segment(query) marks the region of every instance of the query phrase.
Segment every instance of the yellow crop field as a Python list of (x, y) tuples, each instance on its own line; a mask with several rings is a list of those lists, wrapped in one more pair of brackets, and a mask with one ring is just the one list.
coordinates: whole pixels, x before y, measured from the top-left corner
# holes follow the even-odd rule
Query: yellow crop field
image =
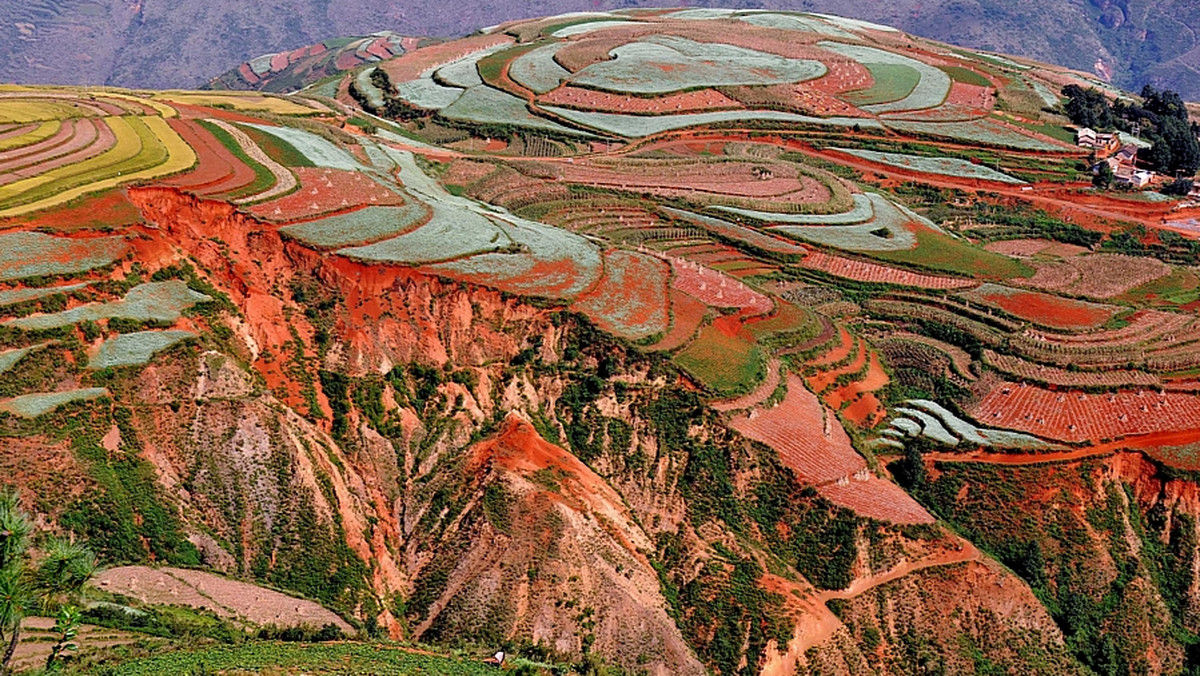
[(148, 96), (138, 96), (121, 92), (105, 91), (103, 95), (110, 98), (134, 101), (144, 104), (154, 109), (165, 118), (171, 118), (178, 117), (178, 111), (168, 105)]
[(40, 142), (52, 136), (57, 133), (61, 126), (61, 122), (57, 120), (51, 120), (42, 123), (27, 133), (20, 136), (6, 139), (0, 139), (0, 151), (5, 151)]
[(113, 148), (93, 158), (69, 167), (65, 167), (0, 188), (0, 217), (13, 216), (64, 203), (88, 193), (106, 190), (123, 184), (177, 173), (193, 166), (196, 161), (195, 152), (161, 117), (113, 117), (105, 120), (113, 130), (117, 140)]
[(67, 100), (58, 100), (50, 98), (0, 98), (0, 123), (24, 123), (66, 119), (84, 116), (89, 112), (82, 109)]
[(285, 98), (252, 93), (231, 93), (171, 91), (156, 95), (155, 99), (194, 105), (217, 107), (228, 107), (235, 110), (255, 112), (265, 112), (283, 115), (311, 115), (319, 111), (310, 107)]

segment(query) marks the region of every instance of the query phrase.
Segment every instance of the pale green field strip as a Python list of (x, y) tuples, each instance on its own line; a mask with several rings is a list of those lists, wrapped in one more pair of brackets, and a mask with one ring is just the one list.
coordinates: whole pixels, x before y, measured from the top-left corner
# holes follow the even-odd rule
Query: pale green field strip
[(793, 30), (814, 33), (829, 37), (845, 39), (858, 39), (855, 35), (819, 19), (805, 16), (777, 13), (750, 13), (737, 17), (743, 21), (757, 26)]
[(46, 342), (37, 345), (16, 349), (0, 351), (0, 375), (12, 368), (24, 358), (33, 352), (42, 349), (54, 343), (52, 342)]
[(871, 199), (866, 194), (853, 194), (854, 207), (849, 211), (837, 214), (790, 214), (761, 211), (725, 206), (715, 206), (714, 209), (754, 219), (768, 223), (807, 225), (845, 225), (861, 223), (871, 220), (874, 216), (874, 210)]
[(599, 20), (595, 21), (577, 24), (559, 29), (553, 32), (552, 36), (556, 38), (566, 38), (612, 27), (637, 25), (644, 22), (618, 20)]
[(1049, 449), (1058, 447), (1033, 436), (1011, 431), (981, 428), (960, 418), (936, 402), (922, 399), (914, 399), (904, 402), (910, 408), (896, 408), (897, 412), (905, 414), (909, 418), (896, 418), (889, 424), (903, 434), (889, 436), (924, 436), (952, 446), (960, 442), (988, 447), (1031, 449)]
[(828, 71), (822, 62), (806, 59), (794, 59), (729, 45), (697, 42), (679, 37), (663, 35), (648, 37), (641, 41), (622, 45), (610, 51), (613, 59), (592, 64), (573, 75), (571, 81), (580, 85), (619, 93), (660, 94), (701, 87), (743, 85), (766, 85), (802, 82), (823, 76)]
[(79, 283), (67, 285), (50, 287), (24, 288), (0, 291), (0, 307), (40, 299), (62, 293), (68, 293), (88, 287), (91, 283)]
[(210, 301), (210, 297), (192, 290), (182, 281), (173, 280), (164, 282), (153, 282), (140, 285), (130, 290), (122, 300), (99, 304), (90, 304), (51, 314), (39, 314), (0, 322), (0, 326), (6, 326), (27, 330), (45, 330), (68, 326), (82, 322), (118, 318), (140, 321), (174, 322), (178, 319), (183, 311), (198, 303)]
[(838, 151), (871, 161), (899, 168), (920, 172), (960, 178), (985, 180), (1013, 184), (1024, 184), (1025, 181), (981, 165), (957, 158), (929, 157), (846, 148), (831, 148)]
[(518, 57), (511, 62), (508, 73), (512, 80), (536, 93), (540, 94), (550, 91), (559, 85), (561, 81), (566, 79), (572, 74), (553, 59), (554, 55), (563, 45), (559, 42), (534, 49)]
[(24, 418), (33, 419), (50, 412), (64, 405), (79, 401), (93, 400), (110, 394), (106, 388), (88, 388), (84, 389), (61, 392), (28, 394), (4, 401), (0, 401), (0, 411), (7, 412)]
[[(904, 225), (914, 220), (915, 215), (905, 211), (882, 196), (870, 192), (868, 196), (873, 206), (874, 216), (871, 221), (857, 225), (819, 225), (811, 226), (787, 225), (773, 226), (772, 230), (809, 242), (852, 251), (900, 251), (914, 248), (917, 242), (914, 233)], [(883, 236), (873, 233), (886, 230)]]
[(865, 118), (836, 117), (822, 118), (777, 111), (724, 111), (705, 113), (652, 116), (630, 115), (573, 110), (564, 108), (545, 106), (545, 110), (577, 124), (628, 138), (642, 137), (673, 130), (716, 123), (758, 120), (840, 127), (853, 127), (857, 125), (861, 128), (882, 129), (882, 125), (876, 120)]
[(88, 369), (96, 369), (147, 364), (155, 354), (188, 339), (195, 338), (197, 334), (187, 331), (145, 331), (117, 336), (105, 341), (89, 359)]
[(813, 13), (813, 15), (845, 29), (850, 30), (871, 30), (889, 33), (899, 33), (900, 31), (893, 27), (862, 20), (820, 13)]
[(310, 245), (325, 248), (337, 248), (368, 244), (399, 235), (409, 230), (429, 215), (429, 207), (422, 203), (412, 203), (397, 207), (371, 206), (348, 213), (282, 227), (280, 231)]
[(586, 133), (564, 126), (554, 121), (539, 117), (530, 112), (525, 100), (485, 85), (474, 87), (465, 91), (454, 103), (438, 112), (443, 118), (484, 124), (510, 125), (578, 136)]
[(337, 146), (326, 139), (304, 130), (290, 127), (245, 123), (245, 125), (276, 137), (289, 143), (318, 167), (346, 170), (360, 170), (364, 167), (347, 151)]
[(1066, 152), (1068, 148), (1027, 136), (986, 118), (985, 119), (959, 122), (921, 122), (888, 120), (887, 127), (902, 132), (935, 136), (957, 140), (1025, 150), (1035, 150)]
[(351, 258), (411, 265), (431, 263), (451, 260), (474, 254), (506, 248), (512, 245), (512, 241), (495, 223), (483, 216), (446, 203), (434, 202), (429, 205), (432, 210), (432, 216), (429, 221), (415, 231), (365, 246), (339, 249), (337, 253)]
[(87, 239), (56, 237), (36, 232), (13, 232), (0, 235), (0, 282), (35, 277), (76, 274), (111, 264), (122, 258), (130, 248), (122, 237), (106, 237)]
[(355, 87), (358, 92), (367, 99), (368, 104), (373, 108), (381, 108), (386, 104), (384, 92), (377, 87), (371, 79), (371, 74), (378, 69), (373, 67), (361, 70), (355, 78)]
[[(490, 277), (507, 282), (506, 287), (516, 283), (524, 288), (514, 290), (544, 297), (573, 298), (589, 288), (602, 275), (603, 265), (600, 248), (590, 241), (570, 231), (506, 214), (493, 220), (505, 233), (509, 241), (520, 247), (521, 251), (514, 253), (486, 253), (433, 266), (435, 270)], [(537, 269), (540, 264), (568, 261), (571, 272), (548, 274)], [(545, 289), (554, 289), (553, 293), (546, 293)], [(530, 281), (526, 284), (520, 284), (525, 279)]]
[(823, 48), (864, 64), (881, 64), (905, 66), (918, 72), (920, 76), (918, 84), (907, 96), (895, 102), (861, 106), (863, 109), (875, 114), (933, 108), (942, 104), (949, 92), (952, 82), (950, 76), (940, 69), (915, 59), (892, 52), (865, 46), (826, 41), (817, 44)]

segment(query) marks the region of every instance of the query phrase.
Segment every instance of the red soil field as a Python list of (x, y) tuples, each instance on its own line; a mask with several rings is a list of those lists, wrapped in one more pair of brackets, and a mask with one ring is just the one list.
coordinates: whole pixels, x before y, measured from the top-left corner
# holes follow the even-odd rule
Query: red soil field
[(575, 302), (573, 308), (585, 314), (601, 328), (616, 335), (631, 339), (639, 339), (666, 331), (670, 324), (668, 289), (670, 268), (667, 263), (655, 257), (622, 250), (614, 250), (605, 253), (604, 275), (600, 282)]
[(141, 213), (129, 200), (124, 191), (115, 189), (110, 191), (72, 201), (65, 205), (39, 211), (32, 214), (0, 220), (0, 229), (20, 225), (32, 229), (44, 228), (66, 231), (97, 227), (117, 227), (141, 222)]
[(838, 327), (838, 334), (839, 340), (838, 344), (829, 351), (809, 362), (811, 366), (818, 367), (837, 363), (849, 357), (857, 344), (857, 339), (850, 334), (844, 327)]
[(256, 84), (261, 80), (251, 69), (248, 63), (243, 63), (238, 70), (240, 76), (247, 82), (251, 84)]
[(1170, 432), (1200, 428), (1200, 397), (1191, 394), (1142, 390), (1103, 394), (1092, 394), (1076, 391), (1053, 391), (1029, 385), (1005, 382), (995, 387), (969, 413), (983, 425), (1017, 430), (1060, 441), (1076, 443), (1101, 441), (1151, 433)]
[(954, 81), (948, 94), (945, 104), (961, 106), (980, 111), (989, 111), (994, 107), (995, 101), (993, 88)]
[(868, 353), (865, 343), (860, 339), (855, 339), (852, 349), (854, 357), (845, 365), (827, 370), (823, 370), (807, 378), (807, 385), (816, 393), (823, 394), (825, 390), (833, 386), (839, 377), (843, 375), (857, 373), (866, 366)]
[(886, 410), (875, 394), (867, 392), (857, 399), (843, 410), (842, 414), (845, 418), (862, 427), (873, 428), (887, 417)]
[[(862, 379), (847, 384), (837, 388), (825, 394), (824, 401), (830, 407), (839, 411), (846, 403), (860, 401), (859, 396), (876, 391), (887, 385), (889, 379), (880, 362), (877, 354), (868, 350), (869, 354), (868, 370)], [(873, 410), (861, 411), (870, 415), (865, 419), (851, 419), (858, 424), (871, 423), (867, 426), (873, 426), (877, 414), (881, 416), (886, 414), (880, 407)]]
[(874, 85), (874, 79), (871, 73), (865, 66), (858, 62), (829, 52), (827, 58), (821, 59), (827, 68), (827, 74), (819, 79), (805, 83), (806, 86), (823, 93), (832, 95), (850, 91), (868, 89)]
[(831, 482), (867, 469), (865, 461), (853, 448), (848, 437), (834, 414), (823, 407), (817, 397), (808, 390), (798, 376), (789, 375), (787, 381), (787, 395), (781, 403), (769, 409), (755, 409), (751, 413), (731, 419), (730, 426), (749, 438), (765, 443), (776, 450), (784, 463), (795, 472), (801, 481), (811, 484)]
[(363, 173), (323, 168), (297, 168), (293, 170), (301, 185), (296, 191), (277, 199), (249, 207), (248, 212), (272, 222), (289, 222), (309, 219), (367, 206), (399, 206), (405, 203), (404, 198)]
[(705, 89), (682, 92), (654, 98), (625, 95), (569, 86), (564, 86), (539, 96), (538, 103), (588, 110), (633, 114), (663, 113), (668, 114), (717, 110), (737, 109), (743, 107), (740, 103), (713, 89)]
[(232, 191), (249, 184), (255, 180), (254, 171), (236, 158), (233, 154), (210, 133), (193, 120), (172, 119), (167, 122), (196, 152), (198, 160), (196, 166), (190, 171), (182, 175), (165, 179), (161, 183), (204, 195), (219, 194)]
[(1121, 308), (1111, 307), (1064, 298), (1036, 292), (1025, 292), (1018, 291), (1010, 293), (977, 293), (973, 295), (984, 302), (995, 306), (1013, 315), (1040, 325), (1063, 329), (1083, 329), (1099, 327), (1113, 317)]
[(665, 336), (659, 342), (647, 349), (659, 351), (670, 351), (683, 346), (693, 338), (708, 311), (708, 306), (691, 296), (677, 289), (672, 288), (669, 292), (672, 316), (672, 324)]
[(614, 164), (607, 160), (599, 159), (555, 166), (560, 180), (578, 183), (633, 190), (667, 196), (694, 197), (696, 193), (747, 198), (768, 199), (772, 201), (803, 204), (827, 202), (831, 197), (828, 188), (814, 178), (801, 175), (783, 165), (775, 167), (780, 173), (768, 178), (761, 178), (757, 171), (765, 162), (745, 162), (645, 163), (629, 160)]
[(1017, 240), (1004, 240), (987, 244), (984, 248), (992, 252), (1017, 257), (1032, 257), (1040, 253), (1047, 256), (1066, 257), (1078, 255), (1085, 253), (1089, 250), (1080, 246), (1055, 242), (1050, 240), (1036, 239), (1019, 239)]
[(737, 280), (714, 270), (676, 258), (670, 260), (673, 272), (672, 287), (685, 292), (712, 307), (727, 308), (739, 308), (747, 315), (768, 313), (775, 307), (769, 298)]
[(974, 280), (943, 277), (918, 273), (870, 262), (827, 254), (822, 252), (813, 252), (804, 258), (800, 265), (806, 268), (821, 271), (842, 278), (865, 282), (900, 285), (930, 289), (943, 289), (964, 288), (977, 284)]
[(818, 488), (818, 492), (824, 497), (834, 503), (850, 509), (861, 516), (899, 524), (931, 524), (935, 522), (933, 517), (900, 487), (889, 481), (871, 475), (863, 480), (853, 478), (843, 484), (828, 484)]
[(37, 125), (29, 124), (23, 125), (5, 125), (1, 131), (0, 129), (0, 140), (8, 139), (14, 137), (26, 134), (35, 129)]

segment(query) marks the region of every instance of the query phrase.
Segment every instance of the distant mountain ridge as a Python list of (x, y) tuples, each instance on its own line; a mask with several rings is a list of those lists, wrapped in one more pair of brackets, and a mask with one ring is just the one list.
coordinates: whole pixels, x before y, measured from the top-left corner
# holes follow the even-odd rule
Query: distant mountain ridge
[[(93, 84), (155, 88), (192, 87), (264, 53), (288, 51), (342, 35), (366, 35), (385, 30), (411, 35), (458, 36), (504, 20), (586, 9), (612, 9), (665, 4), (635, 0), (542, 0), (535, 2), (488, 0), (461, 6), (441, 3), (372, 3), (361, 0), (267, 0), (253, 4), (216, 0), (190, 4), (177, 0), (149, 3), (138, 0), (34, 0), (0, 5), (0, 81)], [(693, 3), (697, 6), (825, 11), (887, 23), (917, 35), (973, 47), (1016, 54), (1095, 73), (1130, 91), (1148, 82), (1178, 91), (1188, 100), (1200, 100), (1200, 16), (1190, 0), (903, 0), (883, 4), (872, 0), (734, 0), (730, 2)]]

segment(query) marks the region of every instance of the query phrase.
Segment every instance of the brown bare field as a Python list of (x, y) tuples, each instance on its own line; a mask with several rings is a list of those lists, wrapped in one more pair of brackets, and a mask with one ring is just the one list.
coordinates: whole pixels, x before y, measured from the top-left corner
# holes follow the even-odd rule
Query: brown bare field
[(658, 97), (642, 97), (569, 86), (562, 86), (538, 97), (538, 103), (579, 109), (630, 114), (667, 114), (737, 109), (742, 107), (741, 103), (713, 89), (703, 89), (676, 93)]
[(210, 610), (222, 617), (255, 625), (298, 626), (318, 627), (333, 623), (348, 635), (354, 633), (354, 629), (336, 614), (314, 602), (297, 598), (252, 584), (201, 571), (172, 568), (153, 568), (146, 566), (124, 566), (103, 571), (95, 577), (95, 584), (105, 591), (130, 597), (151, 604), (184, 606)]

